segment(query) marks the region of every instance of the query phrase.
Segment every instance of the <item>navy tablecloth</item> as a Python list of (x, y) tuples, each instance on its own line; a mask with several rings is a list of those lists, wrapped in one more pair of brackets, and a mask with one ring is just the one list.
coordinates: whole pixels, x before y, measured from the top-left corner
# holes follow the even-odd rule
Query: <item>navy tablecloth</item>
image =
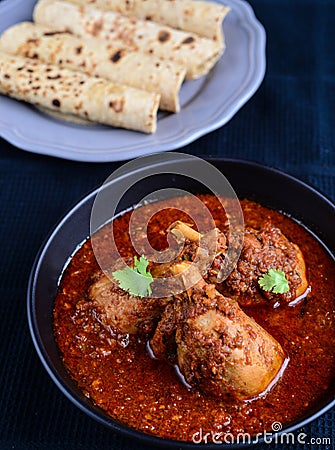
[[(101, 449), (131, 450), (148, 448), (117, 435), (90, 419), (63, 397), (46, 373), (35, 352), (29, 333), (26, 317), (26, 292), (29, 273), (36, 254), (44, 238), (61, 215), (81, 196), (104, 181), (118, 165), (114, 163), (100, 164), (79, 163), (38, 155), (20, 150), (0, 139), (0, 234), (1, 238), (0, 283), (0, 449), (90, 450)], [(267, 72), (263, 84), (253, 97), (226, 126), (181, 149), (182, 152), (198, 155), (216, 155), (249, 159), (280, 168), (317, 187), (334, 200), (335, 190), (335, 1), (322, 0), (250, 0), (256, 14), (267, 31)], [(302, 429), (309, 439), (315, 437), (331, 437), (331, 445), (270, 445), (263, 448), (334, 448), (335, 440), (334, 409)]]

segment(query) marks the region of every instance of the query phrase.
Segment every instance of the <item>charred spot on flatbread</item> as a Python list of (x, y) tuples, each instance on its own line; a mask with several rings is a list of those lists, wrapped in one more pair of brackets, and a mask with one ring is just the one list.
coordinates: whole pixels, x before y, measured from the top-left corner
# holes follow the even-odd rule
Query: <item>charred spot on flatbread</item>
[(109, 103), (109, 107), (115, 111), (117, 113), (118, 113), (122, 112), (124, 107), (125, 101), (122, 97), (120, 100), (110, 101)]
[(91, 33), (94, 37), (98, 36), (103, 28), (104, 23), (103, 22), (103, 18), (92, 23), (91, 32)]
[(61, 78), (61, 75), (57, 74), (59, 75), (51, 76), (47, 76), (47, 79), (50, 80), (56, 80)]
[(194, 42), (195, 40), (193, 36), (190, 36), (186, 38), (182, 41), (182, 44), (189, 44)]
[(27, 40), (27, 43), (30, 44), (30, 43), (35, 44), (39, 43), (39, 39), (35, 38), (31, 38)]
[(168, 41), (170, 39), (170, 35), (171, 36), (169, 31), (165, 30), (161, 30), (160, 32), (159, 30), (158, 37), (158, 41), (163, 43)]
[(45, 36), (52, 36), (62, 34), (70, 34), (69, 31), (65, 30), (60, 30), (62, 31), (47, 31), (42, 34)]
[(52, 101), (52, 105), (56, 107), (60, 107), (61, 106), (61, 102), (57, 99), (53, 99)]
[(122, 50), (120, 50), (116, 51), (111, 57), (110, 60), (114, 63), (118, 62), (121, 58), (122, 58), (123, 54)]

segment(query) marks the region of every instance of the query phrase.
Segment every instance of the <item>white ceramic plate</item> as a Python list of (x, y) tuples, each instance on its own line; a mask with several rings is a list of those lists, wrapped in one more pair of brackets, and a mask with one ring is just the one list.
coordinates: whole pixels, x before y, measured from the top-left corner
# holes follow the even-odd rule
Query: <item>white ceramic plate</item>
[[(203, 135), (226, 124), (258, 88), (264, 76), (265, 70), (265, 31), (254, 15), (252, 8), (246, 2), (239, 0), (216, 0), (232, 8), (223, 24), (227, 47), (223, 56), (209, 75), (198, 80), (185, 82), (181, 90), (181, 112), (177, 114), (160, 113), (156, 134), (146, 135), (136, 132), (98, 125), (86, 126), (69, 124), (45, 115), (29, 105), (0, 95), (0, 136), (22, 149), (38, 153), (79, 161), (102, 162), (124, 160), (151, 153), (176, 149), (188, 144)], [(31, 19), (32, 11), (37, 0), (1, 0), (0, 5), (0, 33), (15, 23)]]

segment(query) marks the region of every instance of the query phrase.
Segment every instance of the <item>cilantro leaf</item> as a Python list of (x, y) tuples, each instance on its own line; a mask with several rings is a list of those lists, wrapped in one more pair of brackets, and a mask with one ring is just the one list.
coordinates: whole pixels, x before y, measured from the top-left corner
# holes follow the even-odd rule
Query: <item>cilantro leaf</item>
[(280, 270), (270, 268), (267, 273), (263, 275), (258, 279), (258, 283), (263, 290), (267, 291), (271, 291), (276, 294), (280, 294), (285, 293), (289, 291), (289, 285), (284, 272)]
[(135, 255), (134, 260), (134, 268), (128, 266), (124, 269), (116, 271), (112, 273), (113, 277), (118, 281), (120, 288), (128, 292), (133, 296), (137, 296), (142, 298), (152, 294), (151, 284), (154, 280), (150, 272), (147, 272), (148, 260), (142, 255), (139, 260)]

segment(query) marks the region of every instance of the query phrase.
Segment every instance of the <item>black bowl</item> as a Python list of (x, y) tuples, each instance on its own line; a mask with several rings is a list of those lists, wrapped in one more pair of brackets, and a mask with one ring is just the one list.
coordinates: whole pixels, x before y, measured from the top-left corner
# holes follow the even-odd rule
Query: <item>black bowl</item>
[[(90, 214), (98, 190), (94, 190), (80, 201), (63, 217), (49, 236), (39, 253), (32, 270), (28, 290), (28, 318), (32, 338), (38, 354), (45, 368), (58, 387), (74, 404), (91, 417), (113, 430), (131, 438), (136, 439), (153, 447), (167, 447), (171, 448), (198, 449), (199, 445), (154, 437), (132, 429), (117, 422), (86, 398), (69, 376), (62, 363), (58, 349), (53, 336), (52, 320), (53, 306), (59, 280), (66, 262), (76, 249), (90, 234)], [(251, 162), (231, 159), (211, 159), (210, 162), (225, 175), (240, 198), (246, 197), (256, 200), (266, 206), (285, 212), (308, 228), (323, 244), (334, 258), (335, 252), (335, 236), (334, 231), (335, 207), (334, 203), (314, 188), (295, 178), (278, 170)], [(164, 156), (160, 159), (148, 157), (143, 170), (143, 177), (155, 167), (166, 168), (168, 173), (153, 178), (150, 184), (146, 181), (139, 183), (124, 196), (117, 211), (125, 210), (139, 201), (150, 192), (168, 187), (176, 187), (195, 191), (199, 189), (198, 185), (190, 186), (189, 181), (169, 173), (170, 168), (179, 169), (184, 165), (189, 163), (188, 157), (171, 160), (171, 153), (168, 162)], [(315, 419), (335, 405), (335, 386), (332, 386), (316, 406), (297, 421), (280, 432), (291, 432)], [(118, 190), (125, 178), (131, 185), (133, 179), (138, 177), (139, 171), (127, 172), (113, 181), (109, 186)], [(221, 448), (240, 447), (244, 444), (221, 444)], [(206, 449), (217, 449), (217, 444), (207, 444)]]

